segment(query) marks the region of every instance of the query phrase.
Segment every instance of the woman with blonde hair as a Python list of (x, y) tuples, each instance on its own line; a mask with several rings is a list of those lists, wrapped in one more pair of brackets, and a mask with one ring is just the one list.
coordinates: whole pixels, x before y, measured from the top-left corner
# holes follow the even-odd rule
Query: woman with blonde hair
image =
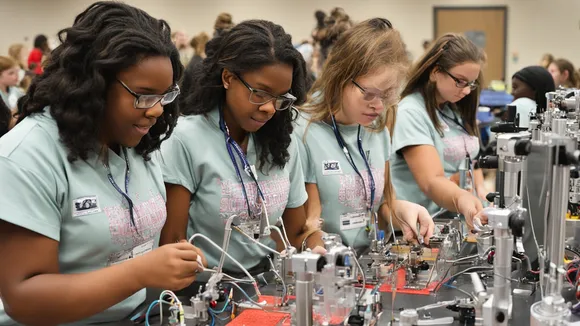
[(8, 57), (0, 56), (0, 97), (4, 102), (9, 109), (15, 110), (18, 99), (24, 95), (24, 91), (18, 86), (19, 81), (19, 77), (18, 73), (20, 68), (18, 62)]
[(295, 123), (294, 137), (299, 146), (308, 196), (306, 207), (309, 221), (323, 220), (323, 231), (340, 234), (344, 243), (359, 251), (369, 247), (369, 236), (377, 231), (378, 215), (382, 221), (390, 222), (391, 214), (403, 229), (406, 240), (412, 240), (418, 237), (416, 228), (417, 222), (421, 225), (419, 234), (427, 243), (433, 231), (433, 222), (425, 209), (409, 202), (397, 200), (391, 184), (389, 171), (390, 139), (388, 131), (385, 127), (387, 110), (397, 103), (399, 87), (409, 64), (400, 34), (385, 18), (373, 18), (356, 25), (342, 36), (336, 43), (320, 76), (311, 90), (309, 101), (303, 108)]
[(17, 44), (12, 44), (9, 48), (8, 52), (8, 56), (17, 62), (20, 69), (19, 68), (18, 76), (19, 80), (18, 81), (19, 85), (23, 90), (27, 90), (31, 82), (31, 78), (27, 71), (27, 50), (24, 44), (16, 43)]
[(464, 36), (453, 34), (446, 34), (436, 41), (410, 71), (408, 83), (402, 93), (402, 99), (398, 106), (393, 136), (393, 183), (398, 194), (402, 198), (424, 206), (433, 214), (441, 207), (453, 212), (457, 212), (466, 217), (467, 224), (471, 228), (473, 219), (483, 208), (481, 200), (487, 195), (483, 182), (482, 170), (475, 170), (473, 177), (475, 189), (480, 198), (474, 196), (471, 192), (461, 188), (450, 179), (468, 159), (470, 163), (464, 168), (471, 168), (473, 159), (479, 154), (479, 136), (476, 119), (480, 88), (483, 78), (481, 69), (486, 58), (484, 52)]

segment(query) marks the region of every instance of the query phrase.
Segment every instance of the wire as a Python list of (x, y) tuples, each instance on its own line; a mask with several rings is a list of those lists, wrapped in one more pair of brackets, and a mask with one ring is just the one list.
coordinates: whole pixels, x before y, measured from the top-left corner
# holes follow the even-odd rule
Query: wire
[[(273, 230), (277, 232), (279, 235), (281, 239), (283, 244), (286, 251), (288, 251), (288, 249), (291, 245), (288, 240), (287, 237), (288, 236), (284, 237), (282, 233), (278, 227), (274, 225), (270, 225), (268, 228)], [(286, 233), (284, 230), (284, 236)], [(285, 242), (288, 241), (288, 243)], [(285, 230), (285, 228), (283, 229)], [(283, 227), (283, 224), (282, 225)]]
[(222, 272), (223, 266), (225, 262), (225, 258), (227, 251), (229, 247), (229, 244), (231, 237), (232, 226), (233, 220), (238, 216), (234, 214), (228, 218), (225, 225), (225, 229), (223, 243), (222, 248), (223, 248), (219, 263), (218, 264), (217, 270), (218, 272)]
[(269, 252), (278, 255), (280, 255), (281, 254), (277, 251), (269, 247), (258, 241), (244, 232), (239, 227), (235, 226), (233, 226), (233, 230), (234, 229), (250, 240), (257, 245)]
[(286, 229), (282, 217), (279, 217), (278, 221), (280, 222), (282, 231), (284, 235), (284, 238), (287, 243), (288, 246), (292, 245), (291, 244), (287, 235)]
[(213, 314), (211, 313), (210, 312), (211, 317), (212, 317), (210, 326), (214, 326), (215, 324), (215, 318)]
[(149, 306), (146, 312), (146, 316), (145, 314), (146, 320), (146, 326), (149, 326), (149, 316), (151, 312), (151, 311), (157, 304), (162, 303), (167, 304), (171, 304), (170, 302), (166, 301), (154, 300)]
[[(249, 272), (235, 259), (221, 248), (205, 235), (198, 233), (192, 236), (189, 240), (190, 243), (194, 243), (192, 241), (197, 237), (203, 238), (204, 239), (217, 249), (221, 251), (237, 265), (249, 278), (249, 279), (253, 279), (253, 278)], [(257, 285), (255, 281), (255, 279), (253, 283), (254, 283), (256, 290), (258, 290)]]
[(396, 238), (395, 229), (394, 229), (392, 213), (389, 213), (389, 216), (390, 222), (389, 222), (393, 238), (394, 243), (398, 245), (398, 242)]
[[(447, 279), (442, 279), (437, 285), (434, 290), (435, 292), (442, 284), (451, 282), (452, 281), (459, 276), (469, 272), (478, 271), (482, 271), (493, 270), (493, 267), (475, 266), (466, 269), (453, 275)], [(451, 266), (448, 270), (448, 272), (451, 268)], [(448, 273), (446, 272), (445, 276)]]
[(362, 298), (366, 289), (366, 279), (364, 276), (364, 271), (361, 266), (356, 256), (356, 252), (350, 247), (348, 248), (351, 253), (359, 271), (361, 271), (360, 272), (362, 276), (362, 280), (363, 284), (362, 285), (362, 289), (357, 300), (357, 305), (360, 304), (360, 301)]
[(283, 288), (282, 300), (282, 304), (286, 304), (288, 300), (287, 295), (287, 288), (283, 277), (278, 273), (272, 260), (268, 255), (267, 257), (268, 259), (272, 268), (271, 270), (280, 280), (282, 284)]
[(245, 291), (237, 284), (233, 282), (222, 282), (225, 284), (230, 284), (234, 286), (240, 291), (241, 291), (244, 296), (246, 297), (249, 302), (263, 310), (263, 309), (262, 305), (261, 305), (255, 301), (248, 295), (246, 291)]
[(480, 258), (478, 254), (473, 254), (475, 255), (467, 256), (454, 260), (441, 260), (445, 263), (451, 263), (455, 264), (459, 262), (461, 262), (467, 260)]
[[(570, 284), (575, 285), (570, 278), (570, 274), (574, 272), (577, 272), (578, 270), (577, 268), (573, 268), (573, 269), (568, 270), (566, 274), (567, 280), (568, 280)], [(579, 275), (576, 275), (576, 280), (578, 276)]]
[(474, 300), (475, 300), (475, 297), (471, 294), (470, 293), (455, 286), (448, 284), (442, 284), (447, 287), (458, 291), (461, 292), (469, 297)]
[[(537, 251), (538, 259), (540, 262), (544, 260), (544, 256), (538, 242), (535, 231), (533, 218), (532, 215), (532, 210), (530, 209), (528, 213), (529, 213), (530, 222), (533, 239), (536, 246)], [(544, 293), (542, 283), (542, 269), (541, 267), (537, 274), (540, 274), (539, 287), (540, 285), (540, 291), (542, 299), (544, 298)], [(526, 186), (526, 193), (528, 205), (530, 205), (529, 187)], [(545, 227), (545, 222), (544, 225)]]
[(229, 299), (229, 297), (227, 297), (224, 305), (220, 311), (216, 311), (210, 308), (209, 309), (210, 312), (216, 315), (218, 315), (226, 311), (230, 302)]
[(162, 308), (163, 298), (165, 295), (169, 295), (172, 299), (170, 303), (172, 306), (174, 303), (178, 305), (180, 312), (181, 316), (185, 315), (184, 314), (181, 302), (175, 293), (169, 290), (165, 290), (163, 291), (162, 291), (159, 297), (159, 300), (157, 300), (160, 304), (160, 325), (162, 324), (163, 316), (163, 312)]

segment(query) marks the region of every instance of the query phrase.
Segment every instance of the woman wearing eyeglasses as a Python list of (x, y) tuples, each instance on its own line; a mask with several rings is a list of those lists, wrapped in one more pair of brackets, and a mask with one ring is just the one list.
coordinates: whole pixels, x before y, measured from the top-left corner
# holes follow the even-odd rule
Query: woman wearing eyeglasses
[(74, 25), (60, 32), (61, 45), (54, 50), (43, 74), (36, 78), (21, 103), (19, 124), (0, 139), (0, 230), (0, 291), (4, 307), (0, 309), (0, 325), (82, 325), (108, 323), (117, 324), (145, 301), (145, 288), (183, 289), (192, 283), (200, 269), (196, 247), (188, 243), (175, 243), (157, 248), (159, 236), (166, 219), (165, 190), (159, 163), (153, 154), (163, 140), (162, 135), (171, 134), (179, 111), (173, 101), (179, 92), (175, 86), (182, 72), (179, 55), (171, 41), (169, 25), (138, 9), (116, 2), (101, 2), (92, 5), (75, 19)]
[[(302, 162), (308, 196), (307, 208), (309, 223), (322, 219), (323, 231), (340, 235), (344, 243), (359, 251), (367, 249), (377, 227), (375, 218), (378, 214), (383, 221), (389, 222), (393, 212), (393, 222), (402, 228), (408, 241), (424, 237), (427, 243), (433, 231), (433, 223), (427, 211), (418, 205), (395, 199), (389, 174), (390, 138), (386, 125), (386, 116), (398, 99), (399, 86), (408, 68), (408, 58), (399, 33), (387, 19), (375, 18), (359, 23), (349, 30), (338, 40), (330, 54), (322, 74), (313, 86), (310, 101), (302, 108), (294, 135), (300, 145)], [(417, 230), (417, 223), (422, 226)]]
[[(402, 93), (402, 99), (398, 106), (393, 133), (393, 160), (392, 173), (394, 187), (399, 197), (419, 204), (427, 208), (432, 215), (441, 207), (453, 212), (457, 212), (466, 217), (467, 224), (471, 229), (473, 217), (482, 210), (481, 200), (470, 191), (462, 189), (450, 179), (459, 169), (462, 164), (466, 164), (467, 169), (473, 166), (472, 162), (479, 153), (479, 136), (476, 121), (476, 114), (482, 78), (481, 68), (485, 60), (485, 53), (464, 36), (452, 34), (446, 34), (437, 40), (429, 50), (415, 65), (411, 70), (407, 84)], [(483, 177), (480, 170), (475, 170), (473, 178), (475, 185), (468, 186), (476, 189), (479, 196), (484, 198), (487, 193), (483, 185)]]
[[(304, 101), (308, 87), (304, 60), (292, 44), (290, 36), (278, 25), (262, 20), (254, 20), (241, 23), (208, 42), (208, 56), (193, 76), (193, 93), (188, 94), (175, 132), (162, 147), (163, 168), (168, 197), (167, 208), (169, 217), (162, 233), (161, 243), (173, 243), (197, 233), (204, 234), (221, 245), (227, 219), (236, 214), (228, 252), (254, 275), (272, 268), (267, 258), (268, 252), (249, 241), (237, 229), (273, 248), (276, 243), (262, 230), (268, 225), (284, 225), (290, 243), (299, 248), (303, 243), (312, 248), (322, 244), (320, 231), (305, 229), (305, 214), (303, 205), (307, 198), (296, 144), (291, 141), (293, 115), (291, 107)], [(210, 267), (217, 266), (222, 252), (200, 239), (197, 244), (206, 256)], [(224, 270), (231, 275), (240, 274), (240, 270), (230, 261), (225, 260)], [(272, 238), (280, 240), (276, 232), (272, 232)]]

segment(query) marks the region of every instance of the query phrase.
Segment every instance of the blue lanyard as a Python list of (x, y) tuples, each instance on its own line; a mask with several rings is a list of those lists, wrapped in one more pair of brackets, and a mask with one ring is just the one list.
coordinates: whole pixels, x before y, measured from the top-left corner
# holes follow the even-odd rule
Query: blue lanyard
[(125, 157), (126, 166), (125, 181), (125, 191), (123, 192), (114, 179), (111, 172), (108, 162), (105, 165), (107, 172), (107, 176), (111, 184), (115, 189), (128, 203), (130, 215), (130, 223), (132, 227), (137, 228), (134, 219), (134, 214), (133, 207), (134, 209), (134, 204), (128, 194), (128, 187), (130, 179), (130, 173), (129, 162), (126, 148), (123, 147), (122, 149)]
[[(372, 211), (374, 205), (375, 191), (376, 190), (374, 177), (367, 157), (362, 146), (361, 126), (359, 124), (357, 135), (357, 143), (359, 152), (363, 160), (368, 171), (370, 186), (370, 195), (368, 209), (370, 211)], [(338, 144), (344, 152), (347, 159), (354, 170), (360, 178), (362, 182), (365, 193), (365, 200), (368, 195), (366, 188), (365, 181), (361, 173), (357, 167), (350, 152), (349, 152), (345, 142), (341, 135), (335, 120), (334, 115), (331, 115), (332, 127), (334, 133), (337, 140)]]
[(243, 179), (242, 175), (238, 166), (237, 161), (233, 152), (235, 151), (242, 163), (244, 171), (250, 176), (255, 183), (257, 188), (258, 194), (263, 203), (265, 203), (265, 197), (252, 168), (247, 160), (246, 156), (241, 148), (237, 143), (230, 135), (229, 130), (225, 124), (223, 113), (222, 109), (219, 109), (220, 118), (219, 123), (220, 130), (224, 133), (226, 144), (226, 148), (233, 164), (237, 175), (241, 183), (242, 187), (243, 194), (247, 205), (248, 214), (248, 218), (251, 218), (253, 215), (250, 206), (249, 200)]

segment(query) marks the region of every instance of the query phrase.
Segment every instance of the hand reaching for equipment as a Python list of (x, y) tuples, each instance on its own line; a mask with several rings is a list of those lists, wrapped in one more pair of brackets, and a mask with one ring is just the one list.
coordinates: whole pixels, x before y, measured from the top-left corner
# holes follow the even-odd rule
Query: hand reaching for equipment
[(148, 287), (172, 290), (180, 290), (190, 285), (195, 279), (198, 273), (204, 270), (198, 261), (198, 257), (201, 256), (201, 260), (205, 266), (207, 261), (201, 250), (186, 241), (164, 245), (142, 256), (135, 258), (138, 268), (144, 272), (139, 280), (143, 287)]
[[(473, 230), (474, 228), (473, 222), (475, 217), (479, 215), (483, 210), (483, 206), (480, 199), (467, 192), (466, 192), (457, 199), (456, 205), (457, 211), (465, 217), (467, 225), (469, 230)], [(485, 224), (487, 223), (487, 217), (482, 215), (481, 216), (481, 222)]]
[[(399, 200), (395, 201), (397, 216), (402, 220), (401, 227), (404, 236), (404, 240), (416, 243), (419, 237), (422, 237), (425, 244), (429, 244), (429, 239), (433, 236), (434, 228), (433, 220), (427, 210), (422, 206), (406, 201)], [(416, 227), (418, 223), (420, 225), (419, 230)]]

